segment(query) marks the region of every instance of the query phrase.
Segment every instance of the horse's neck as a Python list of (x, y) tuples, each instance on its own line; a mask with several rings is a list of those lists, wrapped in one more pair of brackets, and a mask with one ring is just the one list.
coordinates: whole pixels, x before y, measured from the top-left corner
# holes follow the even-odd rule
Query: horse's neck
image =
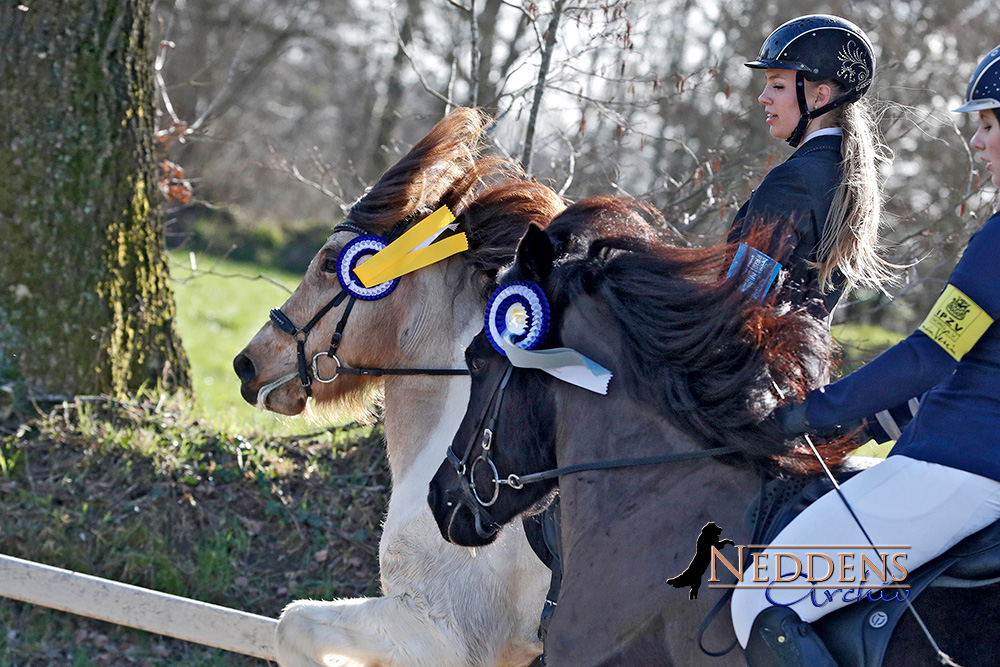
[[(443, 459), (468, 405), (470, 382), (468, 376), (387, 376), (385, 381), (384, 420), (388, 456), (393, 480), (398, 482), (417, 465), (429, 480)], [(399, 362), (400, 367), (421, 368), (465, 369), (464, 350), (482, 326), (483, 305), (475, 291), (467, 287), (456, 296), (448, 295), (422, 306), (425, 311), (416, 315), (412, 327), (424, 330), (410, 331), (411, 338)]]
[[(583, 535), (613, 515), (619, 520), (634, 517), (648, 524), (676, 528), (697, 524), (698, 529), (708, 521), (714, 520), (726, 529), (726, 538), (743, 528), (732, 517), (740, 516), (756, 488), (757, 476), (751, 469), (738, 466), (723, 466), (711, 458), (691, 461), (588, 473), (586, 479), (568, 475), (560, 481), (563, 504), (580, 511), (576, 519)], [(700, 445), (651, 408), (622, 397), (588, 397), (559, 421), (557, 460), (560, 466), (596, 461), (653, 456), (669, 452), (688, 452), (698, 450)], [(600, 400), (609, 402), (600, 407)]]
[[(565, 476), (560, 480), (564, 572), (559, 608), (566, 611), (558, 629), (572, 632), (581, 645), (572, 650), (568, 662), (585, 655), (601, 656), (612, 650), (636, 628), (662, 617), (664, 634), (692, 641), (698, 624), (707, 608), (688, 600), (687, 591), (676, 591), (665, 580), (683, 571), (694, 553), (696, 541), (704, 524), (714, 520), (723, 529), (722, 538), (733, 539), (738, 545), (750, 542), (742, 524), (743, 511), (757, 483), (752, 470), (724, 465), (710, 459), (615, 470), (605, 470)], [(559, 422), (559, 465), (694, 450), (698, 446), (650, 408), (619, 399), (599, 410), (585, 402)], [(613, 608), (615, 613), (595, 615), (586, 609)], [(714, 601), (717, 597), (707, 593), (703, 598)]]

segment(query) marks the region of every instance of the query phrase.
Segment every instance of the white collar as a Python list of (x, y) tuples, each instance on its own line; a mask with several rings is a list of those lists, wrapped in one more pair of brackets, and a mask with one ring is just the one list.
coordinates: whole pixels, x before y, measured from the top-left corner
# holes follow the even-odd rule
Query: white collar
[(842, 136), (843, 134), (842, 128), (838, 127), (829, 127), (817, 130), (810, 133), (803, 139), (800, 145), (803, 145), (811, 139), (822, 136)]

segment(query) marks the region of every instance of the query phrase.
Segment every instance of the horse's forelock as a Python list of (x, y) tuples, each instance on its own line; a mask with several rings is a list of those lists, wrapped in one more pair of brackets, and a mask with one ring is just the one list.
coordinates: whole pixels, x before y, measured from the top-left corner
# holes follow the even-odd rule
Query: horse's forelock
[(353, 205), (348, 219), (377, 233), (383, 233), (397, 223), (423, 211), (429, 214), (453, 190), (456, 183), (474, 169), (482, 150), (485, 132), (492, 121), (487, 115), (477, 109), (459, 108), (441, 120), (395, 164), (386, 171), (375, 185)]
[(492, 120), (479, 110), (460, 108), (445, 117), (373, 186), (353, 207), (348, 219), (376, 233), (384, 233), (400, 221), (409, 219), (411, 224), (443, 205), (447, 205), (469, 238), (469, 250), (463, 254), (464, 263), (489, 278), (483, 281), (483, 290), (491, 290), (497, 271), (512, 261), (517, 242), (531, 223), (544, 228), (566, 205), (551, 188), (529, 179), (517, 165), (503, 158), (483, 155), (485, 133)]

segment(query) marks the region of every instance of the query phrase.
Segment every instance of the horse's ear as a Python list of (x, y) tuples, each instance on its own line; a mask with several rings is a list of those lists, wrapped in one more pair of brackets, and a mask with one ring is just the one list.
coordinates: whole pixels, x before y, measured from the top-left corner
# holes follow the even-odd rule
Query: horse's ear
[(532, 222), (520, 242), (516, 252), (517, 265), (523, 275), (527, 279), (540, 284), (546, 280), (551, 270), (556, 257), (555, 250), (548, 236), (543, 229)]

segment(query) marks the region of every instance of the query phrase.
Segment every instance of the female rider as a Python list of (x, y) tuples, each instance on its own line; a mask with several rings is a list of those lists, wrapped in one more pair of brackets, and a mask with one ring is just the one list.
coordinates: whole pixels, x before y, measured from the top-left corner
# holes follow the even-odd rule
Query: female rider
[(875, 64), (871, 41), (858, 26), (841, 18), (827, 15), (808, 15), (789, 21), (775, 30), (762, 45), (758, 58), (745, 66), (765, 70), (765, 88), (757, 100), (764, 105), (771, 136), (785, 140), (797, 149), (788, 160), (772, 169), (735, 216), (728, 237), (729, 243), (745, 240), (755, 225), (788, 221), (790, 236), (782, 246), (787, 249), (776, 258), (788, 271), (786, 283), (794, 304), (803, 304), (816, 317), (828, 322), (845, 291), (859, 285), (877, 288), (891, 278), (887, 265), (877, 254), (879, 226), (882, 218), (882, 198), (876, 164), (885, 158), (868, 103), (860, 98), (871, 88)]
[[(903, 432), (886, 461), (856, 475), (842, 486), (843, 500), (834, 490), (814, 503), (784, 529), (765, 553), (793, 553), (801, 558), (822, 550), (839, 566), (840, 555), (845, 553), (859, 575), (864, 554), (875, 565), (882, 561), (873, 548), (847, 549), (840, 545), (909, 545), (902, 565), (909, 571), (945, 552), (958, 541), (1000, 519), (1000, 442), (996, 433), (1000, 419), (1000, 325), (991, 325), (1000, 315), (1000, 215), (998, 211), (972, 238), (935, 306), (918, 330), (859, 370), (837, 382), (812, 392), (803, 403), (781, 407), (775, 415), (788, 435), (824, 431), (927, 391), (917, 416)], [(747, 587), (752, 575), (749, 569), (732, 597), (734, 629), (751, 665), (836, 665), (809, 623), (853, 601), (836, 594), (820, 606), (798, 591)], [(958, 112), (978, 113), (979, 127), (970, 144), (986, 162), (994, 185), (1000, 186), (1000, 45), (979, 62)], [(898, 567), (869, 575), (877, 584), (898, 582)], [(785, 549), (785, 545), (807, 545), (811, 548)], [(776, 573), (768, 571), (772, 583)]]
[[(755, 225), (789, 221), (777, 229), (790, 232), (777, 259), (786, 268), (785, 297), (828, 324), (843, 295), (857, 285), (875, 288), (893, 280), (889, 265), (878, 256), (878, 233), (883, 214), (878, 166), (888, 152), (880, 140), (869, 104), (861, 97), (870, 89), (876, 64), (871, 42), (862, 29), (845, 19), (827, 15), (808, 15), (784, 23), (766, 39), (757, 58), (745, 66), (765, 70), (765, 88), (757, 100), (764, 105), (771, 136), (784, 139), (798, 150), (785, 162), (772, 169), (736, 214), (727, 239), (730, 244), (747, 239)], [(915, 413), (920, 401), (916, 398), (866, 419), (867, 434), (880, 443), (896, 439)], [(825, 373), (817, 380), (828, 381)]]

